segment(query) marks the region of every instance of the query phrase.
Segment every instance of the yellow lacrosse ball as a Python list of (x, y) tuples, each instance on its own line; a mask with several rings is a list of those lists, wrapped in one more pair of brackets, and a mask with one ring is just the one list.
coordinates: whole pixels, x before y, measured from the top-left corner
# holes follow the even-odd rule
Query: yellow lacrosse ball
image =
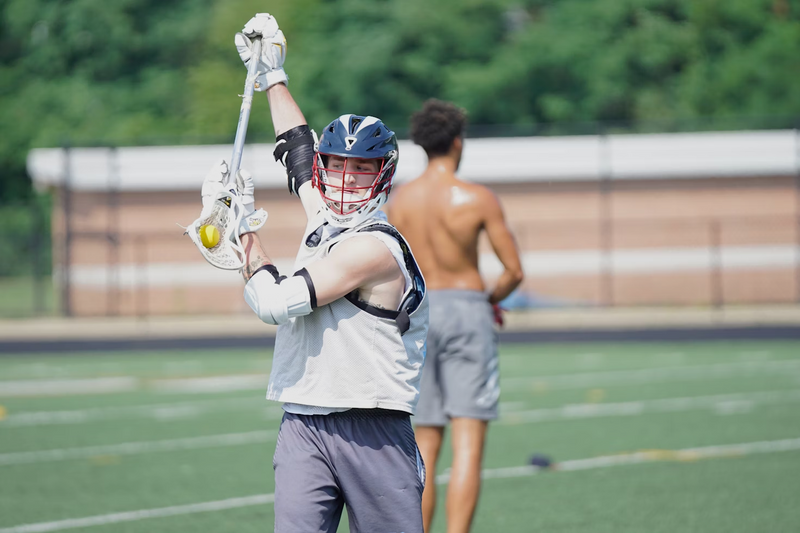
[(207, 248), (212, 248), (218, 244), (220, 239), (220, 234), (217, 228), (213, 225), (201, 225), (199, 232), (201, 241), (203, 245)]

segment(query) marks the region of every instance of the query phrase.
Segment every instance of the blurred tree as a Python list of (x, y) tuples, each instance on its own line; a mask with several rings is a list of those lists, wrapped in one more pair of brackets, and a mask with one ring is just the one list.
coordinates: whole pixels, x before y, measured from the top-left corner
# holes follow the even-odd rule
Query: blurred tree
[(570, 121), (661, 121), (661, 127), (668, 127), (669, 122), (691, 117), (740, 117), (797, 116), (800, 112), (800, 8), (785, 1), (765, 0), (567, 0), (557, 2), (529, 0), (523, 11), (527, 16), (497, 49), (488, 63), (471, 62), (448, 67), (447, 97), (460, 101), (471, 111), (473, 123), (526, 123)]
[[(685, 120), (703, 121), (706, 127), (769, 127), (771, 117), (800, 117), (800, 1), (794, 0), (420, 0), (294, 0), (270, 4), (289, 40), (287, 67), (292, 90), (312, 126), (318, 129), (340, 113), (349, 112), (378, 115), (402, 134), (410, 114), (428, 97), (450, 98), (468, 110), (472, 124), (536, 126), (547, 132), (576, 131), (576, 124), (647, 124), (662, 130), (692, 127)], [(232, 36), (252, 14), (266, 8), (257, 0), (68, 0), (0, 0), (0, 203), (31, 194), (24, 161), (31, 146), (56, 146), (69, 139), (76, 144), (96, 143), (231, 142), (245, 72), (233, 47)], [(265, 98), (256, 98), (248, 139), (266, 141), (273, 135)]]
[(503, 35), (503, 12), (511, 2), (476, 0), (386, 0), (371, 2), (355, 0), (343, 0), (322, 4), (314, 28), (324, 40), (324, 45), (318, 47), (315, 61), (302, 72), (300, 83), (305, 101), (313, 116), (323, 115), (327, 121), (344, 112), (378, 115), (395, 129), (405, 129), (410, 114), (428, 97), (448, 95), (448, 65), (464, 63), (479, 65), (491, 60)]
[[(229, 143), (235, 133), (236, 121), (241, 102), (237, 95), (241, 94), (246, 72), (233, 44), (233, 36), (253, 14), (264, 9), (263, 3), (256, 0), (216, 0), (210, 10), (210, 17), (214, 22), (203, 36), (204, 50), (203, 61), (188, 67), (188, 78), (190, 90), (186, 128), (196, 137), (213, 137)], [(317, 45), (319, 35), (312, 30), (320, 0), (295, 0), (270, 6), (284, 33), (288, 35), (289, 47), (287, 69), (292, 90), (304, 104), (307, 99), (301, 99), (302, 90), (298, 86), (298, 79), (308, 63), (319, 62), (313, 47)], [(266, 98), (256, 93), (248, 130), (248, 139), (265, 141), (275, 138)]]
[(0, 202), (30, 194), (30, 186), (24, 172), (25, 158), (30, 147), (58, 145), (68, 139), (78, 143), (123, 143), (150, 137), (176, 136), (183, 133), (187, 114), (185, 67), (203, 60), (202, 54), (187, 53), (191, 46), (194, 50), (209, 23), (206, 13), (211, 0), (182, 0), (178, 2), (161, 2), (157, 0), (121, 0), (114, 2), (95, 0), (1, 0), (0, 11), (0, 127), (4, 133), (0, 146)]
[(694, 34), (693, 62), (681, 75), (676, 86), (680, 104), (679, 113), (699, 117), (751, 116), (756, 118), (787, 114), (796, 117), (800, 114), (800, 2), (784, 0), (737, 0), (719, 1), (706, 0), (687, 4), (688, 22)]

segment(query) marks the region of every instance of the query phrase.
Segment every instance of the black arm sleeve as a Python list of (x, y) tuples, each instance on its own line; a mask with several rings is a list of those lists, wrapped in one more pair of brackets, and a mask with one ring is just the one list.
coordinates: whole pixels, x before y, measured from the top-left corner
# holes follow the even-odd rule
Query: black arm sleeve
[(291, 129), (279, 135), (276, 139), (277, 144), (273, 154), (276, 160), (281, 162), (287, 170), (288, 185), (290, 192), (296, 195), (301, 185), (312, 179), (314, 150), (314, 137), (312, 132), (306, 124)]

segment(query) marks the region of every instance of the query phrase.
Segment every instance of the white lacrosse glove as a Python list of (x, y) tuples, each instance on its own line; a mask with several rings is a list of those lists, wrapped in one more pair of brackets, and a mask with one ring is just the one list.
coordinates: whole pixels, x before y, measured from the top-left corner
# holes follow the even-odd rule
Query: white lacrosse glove
[[(205, 259), (215, 267), (231, 270), (240, 270), (244, 264), (245, 254), (240, 237), (244, 233), (257, 231), (265, 224), (268, 214), (263, 209), (253, 210), (253, 193), (254, 189), (252, 177), (248, 172), (238, 171), (236, 181), (226, 184), (230, 169), (225, 161), (221, 160), (213, 165), (204, 180), (201, 191), (203, 207), (201, 214), (187, 229), (187, 233), (198, 248)], [(213, 246), (207, 247), (203, 244), (201, 236), (205, 226), (215, 226), (219, 240)]]
[(257, 231), (263, 227), (269, 214), (263, 209), (254, 210), (254, 184), (252, 175), (246, 169), (241, 169), (237, 172), (236, 181), (236, 187), (245, 212), (239, 227), (239, 235), (245, 233)]
[(201, 218), (209, 216), (214, 206), (214, 203), (220, 192), (225, 189), (224, 183), (229, 171), (227, 163), (223, 160), (218, 160), (210, 169), (204, 179), (201, 190), (203, 208), (201, 212)]
[(288, 77), (282, 67), (286, 57), (287, 46), (285, 38), (274, 17), (266, 13), (258, 13), (246, 23), (241, 33), (236, 33), (234, 39), (237, 50), (246, 67), (248, 67), (252, 56), (253, 37), (261, 37), (262, 46), (255, 86), (255, 91), (264, 91), (278, 83), (288, 84)]
[[(244, 233), (257, 231), (263, 227), (269, 214), (263, 209), (255, 210), (254, 205), (254, 184), (252, 175), (246, 169), (240, 169), (237, 173), (235, 183), (228, 184), (227, 191), (236, 195), (241, 206), (241, 217), (237, 234), (239, 236)], [(200, 218), (207, 218), (213, 209), (216, 200), (226, 188), (224, 184), (229, 174), (228, 164), (223, 159), (212, 166), (204, 180), (201, 191), (203, 207)]]
[(254, 212), (254, 192), (255, 188), (252, 176), (246, 169), (241, 169), (237, 172), (236, 181), (236, 187), (244, 208), (244, 215), (247, 216)]

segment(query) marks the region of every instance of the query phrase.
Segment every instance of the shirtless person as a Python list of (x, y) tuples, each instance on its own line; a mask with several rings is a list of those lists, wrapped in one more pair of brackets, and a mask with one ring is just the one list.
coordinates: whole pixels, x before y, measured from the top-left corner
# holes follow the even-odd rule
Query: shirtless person
[[(430, 532), (436, 502), (435, 471), (446, 425), (450, 422), (452, 427), (453, 461), (446, 502), (447, 532), (452, 533), (469, 531), (479, 495), (481, 463), (488, 421), (497, 418), (499, 382), (496, 334), (492, 322), (497, 305), (521, 283), (523, 274), (516, 243), (505, 221), (501, 206), (493, 193), (481, 185), (460, 181), (455, 175), (461, 158), (466, 117), (461, 109), (450, 103), (431, 99), (411, 118), (411, 139), (426, 150), (429, 162), (422, 176), (394, 191), (388, 210), (390, 221), (408, 240), (427, 282), (430, 305), (430, 321), (426, 361), (423, 369), (419, 404), (415, 419), (417, 443), (430, 476), (423, 493), (423, 515), (425, 531)], [(478, 270), (478, 237), (483, 230), (505, 269), (492, 288), (487, 290)]]

